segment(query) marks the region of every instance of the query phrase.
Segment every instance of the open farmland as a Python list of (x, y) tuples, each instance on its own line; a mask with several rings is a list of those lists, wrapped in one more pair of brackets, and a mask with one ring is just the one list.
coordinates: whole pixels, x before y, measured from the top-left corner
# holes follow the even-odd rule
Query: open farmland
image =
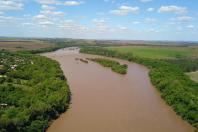
[(178, 47), (170, 46), (120, 46), (118, 47), (108, 47), (108, 49), (113, 50), (115, 50), (121, 53), (133, 53), (134, 56), (142, 57), (146, 58), (161, 59), (173, 58), (190, 57), (198, 57), (198, 47), (182, 47), (176, 46)]
[(30, 50), (35, 50), (39, 49), (46, 48), (54, 47), (55, 45), (49, 42), (46, 42), (38, 40), (15, 40), (17, 41), (13, 40), (9, 40), (11, 41), (0, 41), (0, 50), (3, 49), (11, 51), (15, 51)]

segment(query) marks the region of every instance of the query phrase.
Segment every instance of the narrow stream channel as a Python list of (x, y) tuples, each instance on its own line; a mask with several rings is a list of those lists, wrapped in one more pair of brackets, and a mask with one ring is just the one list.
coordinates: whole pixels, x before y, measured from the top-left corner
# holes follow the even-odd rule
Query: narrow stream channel
[(64, 49), (54, 52), (43, 54), (43, 55), (58, 61), (61, 65), (63, 71), (68, 80), (72, 94), (71, 108), (61, 115), (58, 119), (53, 122), (47, 131), (50, 132), (193, 132), (193, 128), (189, 124), (184, 121), (168, 106), (165, 103), (161, 98), (159, 92), (152, 85), (149, 79), (148, 72), (149, 72), (147, 68), (138, 64), (133, 63), (121, 60), (117, 60), (121, 63), (128, 65), (128, 73), (125, 75), (121, 75), (111, 71), (111, 70), (93, 62), (89, 62), (88, 64), (75, 60), (77, 58), (92, 58), (97, 56), (78, 53), (78, 50), (73, 50)]

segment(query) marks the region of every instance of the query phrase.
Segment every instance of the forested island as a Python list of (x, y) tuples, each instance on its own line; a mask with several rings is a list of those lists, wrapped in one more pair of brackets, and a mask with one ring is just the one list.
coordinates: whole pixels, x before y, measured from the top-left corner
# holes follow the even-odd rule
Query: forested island
[(70, 92), (68, 84), (67, 86), (67, 81), (64, 75), (57, 62), (42, 56), (30, 54), (19, 53), (13, 52), (13, 53), (2, 50), (0, 52), (0, 116), (0, 131), (5, 132), (3, 131), (18, 132), (16, 131), (25, 132), (30, 132), (45, 131), (49, 124), (51, 120), (58, 117), (61, 113), (65, 111), (68, 106), (70, 98)]
[(127, 72), (127, 65), (126, 64), (122, 65), (118, 62), (113, 60), (101, 58), (88, 58), (88, 60), (90, 60), (100, 64), (105, 67), (110, 67), (112, 71), (113, 71), (120, 74), (126, 74)]

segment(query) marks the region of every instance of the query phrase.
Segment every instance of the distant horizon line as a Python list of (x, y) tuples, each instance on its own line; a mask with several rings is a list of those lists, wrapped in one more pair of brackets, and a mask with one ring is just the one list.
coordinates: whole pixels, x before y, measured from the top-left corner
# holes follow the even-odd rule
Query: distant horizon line
[(148, 41), (153, 42), (151, 41), (155, 42), (159, 41), (160, 42), (185, 42), (198, 43), (198, 40), (161, 40), (163, 39), (159, 40), (161, 39), (157, 40), (158, 39), (154, 40), (140, 39), (105, 39), (89, 38), (71, 38), (67, 37), (69, 38), (65, 37), (27, 37), (11, 36), (0, 36), (0, 39), (7, 38), (12, 38), (19, 39), (17, 38), (24, 39), (66, 39), (81, 40), (92, 40), (107, 41), (146, 41), (150, 42)]

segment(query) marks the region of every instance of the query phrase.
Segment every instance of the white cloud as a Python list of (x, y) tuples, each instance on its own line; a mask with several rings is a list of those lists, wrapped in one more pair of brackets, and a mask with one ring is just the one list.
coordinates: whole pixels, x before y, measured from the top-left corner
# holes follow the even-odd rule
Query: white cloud
[(58, 27), (64, 29), (71, 31), (76, 31), (74, 32), (79, 31), (77, 32), (82, 31), (80, 32), (88, 30), (87, 27), (83, 26), (84, 25), (79, 24), (73, 20), (66, 20), (62, 22), (61, 23)]
[(148, 8), (147, 10), (148, 12), (152, 12), (156, 9), (152, 8)]
[(146, 3), (147, 2), (151, 2), (153, 0), (140, 0), (140, 2)]
[(182, 14), (187, 12), (187, 8), (185, 7), (181, 7), (173, 5), (168, 5), (170, 6), (161, 6), (158, 11), (160, 13), (169, 13)]
[(147, 31), (154, 33), (158, 33), (159, 31), (155, 29), (152, 28)]
[(31, 17), (31, 14), (25, 14), (22, 16), (26, 18)]
[(182, 16), (174, 18), (173, 18), (170, 20), (183, 23), (184, 22), (189, 22), (193, 20), (193, 17), (187, 16)]
[(36, 1), (44, 6), (43, 8), (47, 8), (50, 6), (47, 6), (51, 4), (58, 5), (73, 6), (77, 6), (83, 4), (83, 2), (81, 1), (69, 0), (64, 2), (59, 0), (36, 0)]
[(44, 20), (48, 19), (48, 17), (42, 14), (40, 14), (33, 17), (39, 20)]
[[(41, 5), (41, 10), (38, 15), (37, 15), (33, 17), (35, 21), (34, 20), (34, 25), (39, 25), (43, 27), (46, 27), (51, 26), (56, 27), (55, 22), (56, 24), (60, 23), (61, 19), (65, 14), (64, 12), (60, 11), (56, 11), (56, 8), (53, 6), (45, 5)], [(27, 25), (29, 24), (24, 24)]]
[(75, 23), (73, 20), (66, 20), (58, 27), (69, 29), (73, 29), (71, 28), (75, 27), (76, 24)]
[(92, 21), (94, 24), (96, 28), (96, 30), (100, 30), (101, 31), (107, 30), (108, 28), (106, 21), (103, 19), (93, 19)]
[(27, 22), (26, 23), (22, 23), (23, 26), (33, 26), (35, 24)]
[(158, 20), (154, 18), (146, 18), (145, 21), (147, 23), (152, 24), (156, 22)]
[(116, 3), (116, 0), (104, 0), (104, 2), (111, 2), (112, 4)]
[(193, 25), (187, 25), (186, 28), (193, 30), (195, 30), (195, 26)]
[(50, 21), (43, 21), (38, 23), (41, 24), (39, 25), (46, 26), (53, 25), (54, 23)]
[(60, 2), (56, 0), (36, 0), (38, 3), (43, 4), (60, 4)]
[(76, 1), (65, 1), (64, 5), (67, 6), (77, 6), (82, 4), (82, 2)]
[(44, 5), (42, 5), (41, 8), (43, 10), (40, 11), (40, 15), (44, 16), (48, 16), (49, 17), (50, 16), (61, 17), (65, 15), (64, 12), (60, 11), (55, 11), (56, 8), (52, 6)]
[(119, 26), (119, 29), (122, 30), (127, 30), (128, 28), (124, 26)]
[(14, 17), (1, 16), (0, 17), (0, 21), (3, 21), (14, 20)]
[(136, 21), (131, 22), (136, 25), (141, 23), (142, 22)]
[(19, 23), (21, 19), (16, 17), (4, 16), (0, 16), (0, 28), (2, 26), (7, 27), (11, 28), (9, 27), (15, 27), (20, 25), (17, 23)]
[(43, 5), (40, 7), (44, 10), (54, 10), (55, 8), (55, 7), (47, 5)]
[(139, 12), (139, 7), (135, 6), (137, 7), (127, 6), (121, 6), (116, 10), (109, 11), (112, 13), (112, 14), (124, 16), (125, 15), (127, 15), (131, 13), (131, 14), (135, 14)]
[(48, 10), (44, 10), (39, 13), (46, 15), (60, 16), (64, 16), (64, 13), (61, 11), (56, 11)]
[(193, 18), (189, 16), (180, 16), (182, 17), (177, 17), (176, 20), (184, 22), (187, 22), (193, 20)]
[(0, 8), (1, 12), (3, 9), (3, 11), (12, 10), (21, 10), (23, 7), (24, 6), (23, 3), (19, 2), (20, 1), (10, 0), (0, 0)]

